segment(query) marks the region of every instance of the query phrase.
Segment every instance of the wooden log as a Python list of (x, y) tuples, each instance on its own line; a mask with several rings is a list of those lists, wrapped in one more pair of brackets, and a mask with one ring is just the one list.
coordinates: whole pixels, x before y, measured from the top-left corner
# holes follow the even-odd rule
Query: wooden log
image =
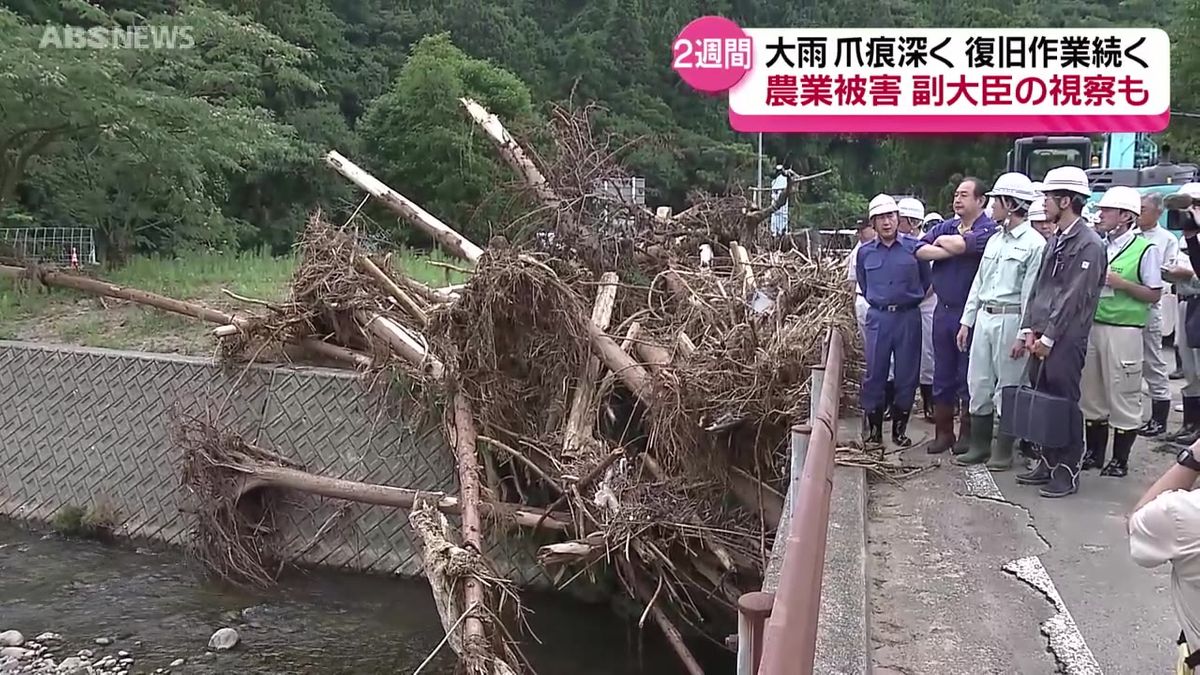
[[(588, 438), (592, 437), (590, 416), (594, 414), (598, 405), (597, 396), (597, 381), (600, 376), (601, 364), (599, 357), (592, 354), (583, 369), (574, 392), (563, 436), (563, 452), (570, 452), (577, 448)], [(595, 299), (591, 320), (594, 326), (606, 331), (610, 323), (615, 301), (619, 276), (613, 272), (606, 272), (600, 278), (601, 283)]]
[[(45, 285), (71, 289), (95, 295), (117, 298), (222, 325), (245, 325), (246, 318), (195, 304), (173, 299), (165, 296), (125, 287), (103, 281), (55, 271), (42, 269), (37, 271), (37, 278)], [(26, 268), (0, 266), (0, 275), (16, 278), (27, 277), (29, 273)]]
[(681, 331), (677, 338), (677, 347), (678, 353), (682, 355), (685, 359), (692, 357), (697, 350), (696, 346), (687, 333)]
[(484, 251), (465, 237), (415, 203), (389, 187), (336, 151), (329, 151), (325, 158), (325, 162), (346, 178), (366, 191), (434, 239), (448, 251), (459, 257), (474, 263), (482, 257)]
[(651, 372), (658, 373), (671, 364), (672, 359), (669, 351), (657, 345), (644, 342), (635, 342), (635, 350), (642, 360), (648, 367)]
[[(461, 519), (462, 537), (465, 545), (482, 554), (482, 525), (480, 515), (479, 481), (476, 444), (476, 432), (470, 403), (460, 391), (453, 396), (453, 419), (450, 437), (456, 453), (460, 487)], [(468, 644), (487, 645), (484, 625), (478, 616), (468, 616), (464, 625), (464, 642)], [(484, 590), (479, 581), (471, 576), (462, 579), (466, 607), (476, 606), (484, 607)]]
[[(247, 318), (156, 294), (125, 287), (99, 280), (44, 269), (37, 271), (37, 277), (43, 285), (67, 288), (102, 297), (112, 297), (221, 325), (214, 331), (219, 336), (231, 335), (247, 327)], [(299, 340), (301, 346), (324, 357), (334, 359), (356, 367), (369, 367), (373, 365), (372, 359), (367, 355), (311, 338)], [(0, 276), (23, 278), (29, 276), (29, 269), (0, 265)]]
[[(243, 494), (262, 487), (275, 487), (353, 502), (398, 508), (412, 508), (420, 501), (428, 502), (440, 511), (449, 514), (462, 514), (461, 500), (439, 491), (425, 491), (367, 483), (323, 476), (288, 467), (256, 463), (231, 467), (245, 476), (239, 493)], [(554, 531), (566, 531), (569, 526), (558, 514), (545, 516), (539, 511), (508, 503), (482, 502), (479, 506), (480, 510), (503, 518), (509, 518), (518, 525), (529, 528), (543, 528)]]
[(595, 352), (609, 369), (613, 371), (638, 398), (645, 404), (650, 404), (652, 397), (652, 383), (649, 375), (645, 369), (622, 350), (620, 346), (593, 323), (588, 322), (590, 342)]
[(399, 305), (422, 326), (427, 326), (429, 322), (428, 316), (417, 302), (396, 283), (393, 279), (366, 256), (358, 256), (355, 261), (360, 270), (374, 279), (389, 296), (396, 300)]
[(747, 250), (736, 241), (731, 241), (729, 246), (733, 260), (734, 270), (734, 277), (740, 284), (741, 291), (743, 295), (749, 293), (756, 285), (753, 269), (750, 263)]
[(689, 675), (704, 675), (704, 671), (686, 644), (680, 632), (656, 603), (655, 595), (641, 580), (636, 577), (632, 564), (627, 561), (619, 561), (625, 569), (629, 583), (633, 586), (636, 595), (642, 602), (646, 603), (648, 612), (663, 633), (669, 644), (676, 653)]
[(508, 164), (524, 179), (526, 183), (535, 193), (540, 201), (552, 208), (557, 208), (562, 202), (549, 185), (545, 177), (516, 141), (511, 136), (497, 116), (489, 112), (481, 105), (469, 98), (459, 98), (469, 115), (485, 132)]
[(427, 350), (426, 345), (403, 326), (384, 316), (370, 313), (364, 310), (358, 310), (355, 315), (359, 322), (368, 330), (388, 344), (394, 352), (416, 367), (425, 370), (434, 380), (441, 380), (445, 373), (444, 364)]

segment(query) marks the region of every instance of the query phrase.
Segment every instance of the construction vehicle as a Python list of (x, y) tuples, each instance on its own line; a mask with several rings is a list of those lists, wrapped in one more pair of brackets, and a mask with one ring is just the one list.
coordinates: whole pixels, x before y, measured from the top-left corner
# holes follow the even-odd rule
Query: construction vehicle
[[(1107, 189), (1114, 186), (1133, 187), (1143, 194), (1158, 193), (1166, 196), (1175, 193), (1182, 184), (1197, 180), (1200, 170), (1196, 164), (1176, 164), (1169, 160), (1169, 148), (1160, 156), (1159, 149), (1147, 133), (1113, 133), (1103, 135), (1099, 153), (1092, 155), (1093, 139), (1087, 136), (1041, 136), (1018, 138), (1008, 156), (1008, 171), (1021, 171), (1037, 181), (1051, 168), (1067, 165), (1079, 166), (1087, 173), (1093, 193), (1082, 215), (1090, 221), (1098, 214), (1096, 204)], [(1173, 335), (1176, 315), (1174, 295), (1167, 294), (1162, 297), (1163, 336)], [(1182, 233), (1167, 229), (1167, 210), (1160, 216), (1159, 225), (1179, 237)]]
[[(1200, 173), (1200, 167), (1194, 164), (1177, 164), (1170, 161), (1167, 153), (1160, 157), (1158, 147), (1146, 133), (1115, 133), (1103, 135), (1099, 153), (1093, 154), (1093, 138), (1086, 136), (1039, 136), (1018, 138), (1008, 156), (1007, 171), (1021, 171), (1036, 181), (1051, 168), (1067, 165), (1078, 166), (1086, 171), (1093, 189), (1093, 194), (1084, 215), (1092, 216), (1101, 195), (1110, 187), (1119, 185), (1133, 187), (1143, 194), (1155, 192), (1165, 195), (1175, 193), (1180, 185), (1195, 180)], [(1160, 218), (1160, 225), (1166, 227), (1166, 213)]]

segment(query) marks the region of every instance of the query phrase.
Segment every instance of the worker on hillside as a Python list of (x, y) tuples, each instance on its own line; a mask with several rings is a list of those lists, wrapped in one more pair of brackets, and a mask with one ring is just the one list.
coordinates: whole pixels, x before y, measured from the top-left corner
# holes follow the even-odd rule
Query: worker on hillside
[(1040, 456), (1033, 469), (1016, 477), (1018, 484), (1044, 486), (1040, 492), (1043, 497), (1063, 497), (1077, 492), (1079, 467), (1084, 450), (1083, 418), (1077, 407), (1081, 396), (1080, 383), (1093, 319), (1107, 272), (1107, 256), (1104, 243), (1096, 232), (1088, 226), (1081, 213), (1092, 192), (1083, 169), (1068, 166), (1051, 169), (1040, 184), (1035, 182), (1034, 189), (1045, 194), (1045, 207), (1048, 218), (1055, 225), (1055, 232), (1046, 244), (1038, 276), (1024, 313), (1018, 338), (1013, 347), (1014, 357), (1030, 352), (1028, 378), (1033, 388), (1065, 399), (1074, 404), (1069, 424), (1069, 441), (1066, 447), (1041, 449)]
[[(1143, 375), (1151, 401), (1151, 418), (1138, 430), (1138, 434), (1149, 437), (1155, 437), (1164, 433), (1171, 408), (1168, 365), (1162, 354), (1163, 322), (1161, 301), (1157, 301), (1151, 306), (1143, 336)], [(1160, 252), (1164, 271), (1178, 266), (1179, 250), (1179, 239), (1158, 224), (1163, 211), (1163, 196), (1157, 193), (1150, 193), (1141, 197), (1141, 212), (1137, 222), (1137, 235), (1150, 241)]]
[[(1185, 384), (1182, 390), (1183, 422), (1181, 429), (1162, 438), (1168, 443), (1187, 446), (1200, 440), (1200, 350), (1191, 347), (1192, 343), (1200, 344), (1187, 329), (1187, 315), (1196, 313), (1196, 303), (1200, 303), (1200, 280), (1194, 272), (1195, 268), (1191, 257), (1200, 253), (1191, 249), (1190, 233), (1185, 232), (1176, 267), (1164, 269), (1164, 275), (1174, 283), (1178, 301), (1176, 330), (1174, 341), (1179, 352)], [(1187, 195), (1200, 202), (1200, 183), (1187, 183), (1180, 187), (1178, 194)]]
[[(1091, 330), (1082, 377), (1081, 407), (1085, 422), (1085, 451), (1082, 470), (1104, 467), (1100, 475), (1122, 477), (1126, 475), (1128, 459), (1142, 421), (1141, 389), (1143, 366), (1143, 334), (1150, 317), (1152, 305), (1160, 299), (1163, 285), (1161, 270), (1163, 263), (1163, 252), (1146, 237), (1138, 236), (1137, 220), (1141, 213), (1141, 196), (1133, 187), (1115, 186), (1106, 190), (1099, 203), (1098, 233), (1105, 237), (1108, 266), (1107, 279), (1101, 291)], [(1113, 458), (1104, 465), (1110, 428), (1113, 432)]]
[[(920, 259), (933, 261), (932, 270), (933, 286), (938, 298), (933, 320), (934, 374), (933, 390), (936, 437), (926, 450), (933, 455), (954, 447), (956, 455), (966, 452), (970, 426), (968, 408), (967, 371), (968, 353), (960, 350), (957, 338), (962, 312), (987, 242), (997, 228), (995, 221), (982, 211), (986, 200), (983, 184), (978, 178), (968, 177), (961, 181), (953, 197), (956, 216), (929, 230), (921, 239), (926, 245), (917, 251)], [(959, 430), (957, 440), (954, 431), (956, 405), (959, 413)]]
[(863, 245), (858, 252), (856, 263), (857, 280), (869, 305), (866, 320), (865, 350), (867, 370), (862, 386), (861, 398), (867, 429), (866, 443), (881, 443), (885, 400), (884, 388), (889, 368), (894, 358), (896, 382), (895, 399), (892, 405), (892, 441), (903, 448), (912, 444), (906, 432), (919, 376), (919, 360), (910, 357), (920, 348), (921, 330), (919, 306), (930, 286), (930, 265), (917, 259), (916, 250), (922, 247), (920, 240), (898, 234), (898, 206), (892, 197), (880, 193), (870, 201), (868, 216), (877, 234), (876, 239)]
[(1046, 215), (1044, 195), (1038, 193), (1038, 197), (1031, 204), (1028, 216), (1030, 222), (1033, 228), (1047, 240), (1054, 232), (1054, 228), (1053, 223), (1049, 222)]
[(1011, 468), (1014, 437), (1001, 434), (992, 448), (993, 418), (999, 407), (999, 393), (1003, 387), (1022, 385), (1025, 375), (1028, 355), (1013, 356), (1012, 346), (1020, 329), (1021, 319), (1039, 272), (1046, 240), (1026, 219), (1032, 202), (1041, 198), (1033, 189), (1033, 182), (1022, 173), (1005, 173), (998, 178), (988, 196), (992, 198), (993, 208), (992, 217), (1003, 228), (987, 242), (978, 272), (971, 287), (962, 315), (957, 339), (960, 349), (967, 352), (969, 343), (968, 386), (970, 395), (969, 412), (972, 418), (968, 452), (954, 460), (961, 465), (986, 463), (989, 470), (1002, 471)]
[[(932, 335), (933, 317), (938, 298), (931, 287), (921, 304), (922, 326), (921, 364), (920, 368), (919, 387), (924, 415), (927, 421), (933, 421), (933, 400), (932, 393), (934, 358)], [(923, 228), (926, 216), (923, 202), (914, 198), (903, 198), (898, 203), (901, 232), (919, 239), (925, 235)]]

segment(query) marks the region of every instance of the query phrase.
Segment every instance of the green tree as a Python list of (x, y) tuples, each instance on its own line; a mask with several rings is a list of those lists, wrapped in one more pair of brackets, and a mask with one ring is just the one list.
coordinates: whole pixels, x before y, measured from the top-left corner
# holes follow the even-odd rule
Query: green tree
[(499, 186), (514, 180), (510, 169), (498, 163), (494, 148), (467, 117), (459, 99), (464, 96), (475, 99), (515, 129), (532, 121), (533, 111), (530, 90), (515, 75), (484, 60), (471, 58), (454, 45), (446, 32), (420, 39), (389, 90), (370, 105), (360, 126), (372, 169), (387, 183), (418, 202), (436, 216), (458, 224), (475, 237), (484, 239), (493, 223), (504, 224), (497, 199), (489, 199)]

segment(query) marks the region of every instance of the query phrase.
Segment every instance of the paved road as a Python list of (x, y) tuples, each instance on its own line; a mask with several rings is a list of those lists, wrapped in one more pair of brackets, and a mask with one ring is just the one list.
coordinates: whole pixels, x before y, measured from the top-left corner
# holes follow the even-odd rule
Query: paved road
[[(877, 673), (950, 674), (965, 673), (1173, 673), (1174, 639), (1178, 631), (1168, 593), (1169, 567), (1146, 571), (1130, 560), (1124, 522), (1129, 509), (1174, 458), (1151, 450), (1151, 442), (1138, 440), (1127, 478), (1100, 477), (1097, 471), (1086, 472), (1078, 495), (1058, 500), (1040, 498), (1036, 489), (1014, 484), (1015, 471), (995, 474), (952, 466), (948, 457), (930, 458), (919, 445), (904, 453), (906, 461), (935, 466), (899, 485), (876, 481), (870, 493), (868, 534), (872, 568), (872, 629)], [(919, 422), (913, 428), (914, 441), (933, 434), (931, 427)], [(1178, 413), (1173, 413), (1172, 427), (1178, 426)]]

